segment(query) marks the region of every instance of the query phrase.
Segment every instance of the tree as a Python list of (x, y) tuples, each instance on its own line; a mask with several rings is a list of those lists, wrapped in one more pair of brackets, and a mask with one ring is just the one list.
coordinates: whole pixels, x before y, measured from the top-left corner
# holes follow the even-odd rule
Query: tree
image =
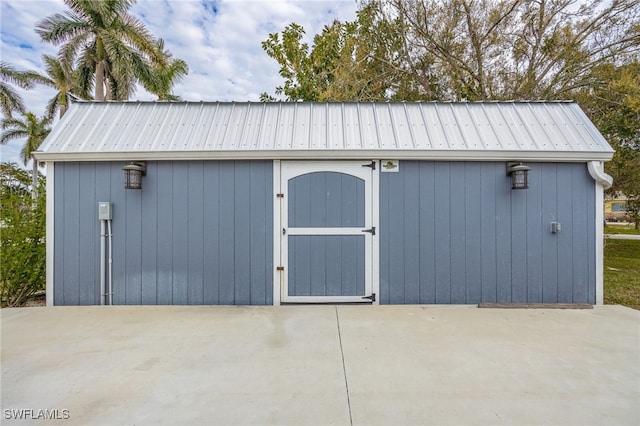
[[(313, 50), (301, 42), (304, 29), (293, 24), (286, 28), (281, 37), (272, 34), (262, 47), (280, 64), (285, 84), (280, 91), (292, 99), (302, 98), (335, 89), (332, 99), (349, 98), (354, 89), (348, 83), (344, 88), (334, 82), (352, 82), (361, 88), (370, 80), (356, 76), (369, 76), (378, 69), (370, 64), (386, 64), (378, 78), (385, 82), (385, 99), (470, 101), (520, 99), (570, 99), (576, 91), (590, 84), (591, 70), (598, 65), (625, 60), (640, 52), (640, 4), (635, 0), (593, 1), (585, 2), (574, 0), (362, 0), (355, 31), (349, 32), (349, 24), (336, 23), (315, 37)], [(353, 38), (354, 44), (368, 50), (367, 60), (355, 50), (345, 48)], [(345, 43), (338, 36), (333, 41), (329, 36), (336, 32), (335, 28), (344, 29)], [(331, 76), (333, 83), (325, 87), (324, 74)], [(340, 64), (351, 64), (340, 69)]]
[[(3, 306), (20, 306), (34, 293), (45, 288), (46, 257), (45, 252), (45, 199), (44, 195), (31, 200), (29, 186), (32, 176), (26, 171), (14, 164), (0, 163), (0, 223), (2, 223), (2, 231), (0, 237), (0, 294)], [(44, 185), (44, 176), (37, 183), (41, 189)], [(44, 190), (39, 193), (44, 194)]]
[(38, 166), (38, 162), (32, 155), (40, 146), (50, 131), (51, 118), (45, 116), (40, 119), (31, 112), (23, 113), (23, 119), (11, 118), (5, 118), (0, 123), (0, 128), (4, 130), (0, 137), (0, 144), (4, 144), (11, 140), (27, 138), (20, 153), (22, 161), (26, 164), (32, 158), (33, 198), (37, 198)]
[(31, 81), (53, 88), (58, 92), (49, 100), (46, 113), (47, 117), (53, 118), (59, 110), (59, 116), (62, 117), (66, 112), (70, 103), (72, 98), (80, 98), (87, 99), (91, 97), (83, 89), (80, 84), (80, 75), (79, 71), (74, 69), (71, 63), (49, 55), (43, 55), (42, 58), (44, 62), (46, 75), (31, 71), (26, 74)]
[(0, 62), (0, 109), (5, 116), (11, 118), (14, 111), (24, 112), (25, 108), (22, 100), (20, 96), (10, 84), (12, 84), (25, 89), (33, 87), (30, 79), (26, 76), (24, 72), (17, 71), (14, 67), (4, 62)]
[[(323, 28), (322, 32), (314, 37), (312, 49), (303, 40), (305, 33), (304, 28), (294, 23), (287, 26), (283, 32), (271, 34), (262, 44), (263, 49), (281, 65), (280, 74), (285, 80), (284, 85), (276, 88), (276, 94), (285, 95), (288, 100), (323, 101), (374, 101), (404, 99), (412, 99), (416, 97), (415, 87), (404, 77), (407, 73), (400, 60), (402, 56), (399, 52), (404, 48), (397, 20), (378, 20), (379, 10), (377, 3), (372, 3), (359, 10), (355, 21), (343, 23), (337, 20)], [(268, 101), (276, 98), (264, 93), (260, 100)]]
[(151, 72), (150, 63), (162, 59), (152, 36), (142, 22), (127, 13), (136, 0), (107, 0), (99, 1), (77, 0), (63, 0), (70, 10), (63, 14), (56, 14), (39, 21), (36, 26), (36, 31), (44, 41), (61, 46), (60, 59), (69, 64), (78, 62), (82, 88), (88, 89), (93, 79), (96, 100), (114, 99), (118, 100), (127, 99), (134, 92), (136, 81), (145, 82), (151, 80)]
[(180, 99), (179, 96), (172, 94), (172, 87), (185, 76), (188, 74), (188, 66), (185, 61), (178, 59), (174, 59), (170, 51), (165, 49), (163, 39), (156, 40), (156, 48), (161, 54), (161, 59), (153, 63), (151, 77), (149, 80), (143, 82), (143, 85), (147, 91), (158, 96), (158, 101), (176, 101)]
[(633, 218), (637, 227), (639, 219), (638, 210), (640, 206), (640, 64), (637, 60), (622, 65), (604, 64), (594, 68), (591, 78), (592, 83), (590, 88), (582, 90), (577, 94), (576, 98), (589, 117), (615, 150), (614, 158), (605, 164), (605, 171), (614, 178), (614, 184), (607, 192), (613, 196), (624, 194), (627, 198), (628, 213)]
[(536, 0), (532, 1), (512, 0), (497, 1), (493, 0), (425, 0), (410, 2), (399, 0), (382, 0), (385, 6), (381, 9), (386, 16), (398, 16), (406, 26), (407, 61), (425, 60), (434, 64), (435, 71), (445, 79), (449, 90), (448, 97), (453, 100), (542, 99), (567, 99), (576, 89), (588, 86), (591, 68), (637, 52), (640, 47), (639, 4), (636, 0), (597, 1), (581, 2), (574, 0)]

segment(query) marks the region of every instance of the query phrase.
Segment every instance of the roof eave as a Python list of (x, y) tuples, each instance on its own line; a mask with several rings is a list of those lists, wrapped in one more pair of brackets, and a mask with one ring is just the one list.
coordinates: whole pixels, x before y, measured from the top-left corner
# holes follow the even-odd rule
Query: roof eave
[(545, 162), (568, 162), (609, 161), (613, 156), (613, 151), (588, 151), (584, 152), (568, 151), (534, 151), (512, 150), (498, 151), (476, 150), (244, 150), (222, 150), (220, 151), (141, 151), (119, 152), (46, 152), (38, 151), (33, 153), (35, 158), (39, 161), (58, 161), (62, 162), (75, 161), (121, 161), (144, 160), (148, 161), (177, 160), (245, 160), (250, 159), (263, 160), (267, 159), (276, 160), (294, 160), (306, 159), (310, 160), (381, 159), (416, 160), (461, 161), (507, 161), (511, 160)]

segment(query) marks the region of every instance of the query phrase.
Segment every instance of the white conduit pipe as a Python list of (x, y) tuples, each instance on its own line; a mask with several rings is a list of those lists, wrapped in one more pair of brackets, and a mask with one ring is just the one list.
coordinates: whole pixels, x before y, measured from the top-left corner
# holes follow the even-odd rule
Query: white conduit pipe
[(106, 296), (105, 281), (105, 251), (106, 235), (105, 231), (106, 227), (105, 220), (100, 220), (100, 275), (100, 305), (104, 305)]
[(108, 242), (109, 246), (108, 251), (108, 287), (109, 301), (109, 305), (113, 305), (113, 299), (112, 276), (112, 221), (107, 219), (108, 237)]

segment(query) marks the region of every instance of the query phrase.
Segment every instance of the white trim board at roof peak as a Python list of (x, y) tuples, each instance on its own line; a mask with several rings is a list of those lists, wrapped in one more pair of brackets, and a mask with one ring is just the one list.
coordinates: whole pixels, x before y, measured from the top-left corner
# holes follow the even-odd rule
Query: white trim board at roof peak
[(502, 160), (551, 161), (607, 161), (613, 156), (613, 150), (576, 103), (566, 102), (412, 103), (233, 103), (83, 102), (74, 104), (46, 139), (36, 157), (43, 161), (73, 161), (242, 159), (418, 159), (480, 161)]

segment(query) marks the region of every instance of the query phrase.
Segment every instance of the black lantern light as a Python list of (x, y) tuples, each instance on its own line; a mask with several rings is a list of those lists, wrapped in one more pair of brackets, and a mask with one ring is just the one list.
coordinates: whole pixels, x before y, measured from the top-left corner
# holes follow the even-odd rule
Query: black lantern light
[(511, 189), (528, 189), (528, 173), (531, 167), (524, 165), (520, 162), (507, 162), (507, 173), (511, 178)]
[(125, 173), (125, 189), (141, 189), (142, 185), (142, 176), (146, 175), (146, 162), (129, 162), (123, 169)]

